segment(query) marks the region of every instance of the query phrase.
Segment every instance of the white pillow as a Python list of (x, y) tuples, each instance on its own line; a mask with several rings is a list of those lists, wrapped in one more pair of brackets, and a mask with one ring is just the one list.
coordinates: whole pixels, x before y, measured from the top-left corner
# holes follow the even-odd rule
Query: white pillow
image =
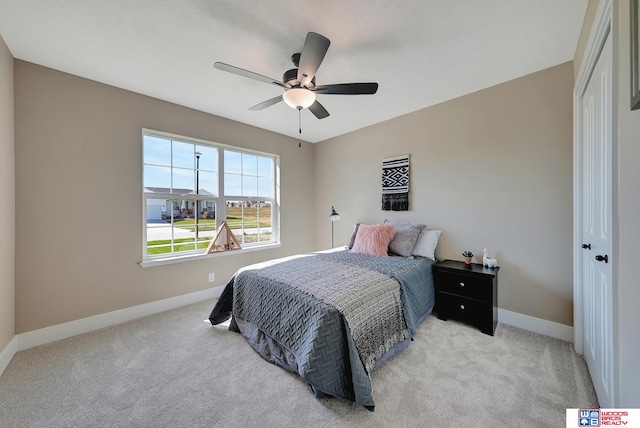
[(441, 230), (428, 230), (427, 231), (425, 227), (420, 235), (412, 252), (413, 256), (419, 256), (429, 258), (435, 261), (435, 251), (439, 238), (441, 234)]

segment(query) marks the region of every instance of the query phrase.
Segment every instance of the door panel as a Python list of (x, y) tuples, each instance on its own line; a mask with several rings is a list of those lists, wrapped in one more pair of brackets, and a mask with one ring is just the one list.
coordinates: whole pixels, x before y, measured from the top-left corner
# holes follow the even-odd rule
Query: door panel
[(582, 233), (583, 243), (591, 245), (583, 250), (582, 264), (584, 333), (585, 357), (601, 407), (613, 407), (612, 309), (611, 264), (602, 260), (597, 260), (596, 256), (610, 257), (612, 249), (611, 234), (611, 194), (612, 94), (612, 74), (611, 42), (610, 37), (606, 41), (582, 100), (582, 119), (583, 127), (582, 150), (582, 225)]

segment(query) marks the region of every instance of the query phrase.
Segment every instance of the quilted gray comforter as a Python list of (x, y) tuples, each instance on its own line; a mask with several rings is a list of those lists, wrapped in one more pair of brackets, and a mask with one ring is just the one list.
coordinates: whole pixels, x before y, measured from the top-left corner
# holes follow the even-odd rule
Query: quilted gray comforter
[[(241, 323), (247, 322), (294, 356), (294, 367), (300, 376), (307, 381), (317, 396), (330, 395), (356, 402), (372, 410), (374, 406), (369, 375), (377, 365), (392, 354), (405, 348), (420, 322), (430, 313), (434, 302), (433, 282), (431, 272), (432, 260), (421, 258), (412, 259), (397, 257), (382, 258), (345, 251), (322, 253), (314, 253), (253, 265), (238, 271), (229, 282), (211, 313), (210, 320), (213, 325), (228, 320), (232, 315)], [(284, 367), (292, 369), (285, 364), (275, 361)]]

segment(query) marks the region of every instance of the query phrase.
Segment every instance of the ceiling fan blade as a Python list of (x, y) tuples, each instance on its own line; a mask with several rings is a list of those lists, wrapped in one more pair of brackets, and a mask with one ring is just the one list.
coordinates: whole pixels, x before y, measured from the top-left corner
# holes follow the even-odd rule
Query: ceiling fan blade
[(262, 110), (275, 104), (282, 101), (283, 100), (282, 95), (278, 96), (260, 103), (251, 107), (250, 106), (250, 110), (257, 111)]
[(313, 32), (309, 32), (306, 37), (302, 52), (300, 57), (297, 78), (300, 82), (301, 86), (307, 86), (313, 79), (325, 56), (331, 41), (322, 35)]
[(345, 83), (343, 84), (334, 84), (317, 86), (311, 90), (317, 93), (326, 94), (353, 95), (357, 95), (376, 94), (378, 87), (378, 83)]
[(318, 119), (322, 119), (328, 117), (329, 115), (328, 111), (316, 100), (309, 108), (309, 109)]
[(275, 84), (282, 87), (286, 87), (286, 85), (280, 81), (246, 70), (220, 62), (216, 62), (214, 65), (215, 68), (224, 71), (255, 80), (271, 84)]

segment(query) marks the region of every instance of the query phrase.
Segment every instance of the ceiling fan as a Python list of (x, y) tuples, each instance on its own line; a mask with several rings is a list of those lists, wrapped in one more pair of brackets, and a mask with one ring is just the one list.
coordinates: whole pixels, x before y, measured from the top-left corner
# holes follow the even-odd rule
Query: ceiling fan
[(375, 94), (378, 88), (378, 83), (347, 83), (323, 85), (316, 86), (315, 75), (323, 60), (330, 44), (330, 40), (322, 35), (310, 31), (307, 36), (301, 53), (294, 53), (291, 59), (296, 68), (290, 69), (284, 73), (282, 81), (274, 79), (243, 69), (220, 62), (213, 64), (217, 69), (270, 84), (278, 85), (284, 89), (283, 94), (260, 103), (249, 109), (256, 111), (261, 110), (284, 100), (286, 104), (293, 108), (300, 110), (307, 108), (319, 119), (327, 118), (330, 113), (316, 100), (316, 94), (337, 95), (352, 95)]

